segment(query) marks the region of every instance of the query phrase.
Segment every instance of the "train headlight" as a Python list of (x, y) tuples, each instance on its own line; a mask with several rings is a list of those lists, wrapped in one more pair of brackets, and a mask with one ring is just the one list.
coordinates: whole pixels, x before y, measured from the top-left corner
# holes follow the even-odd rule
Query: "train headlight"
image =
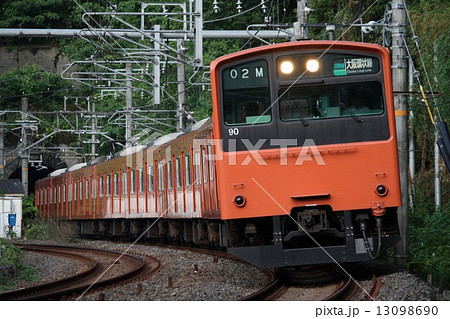
[(377, 195), (380, 195), (378, 196), (383, 197), (387, 195), (388, 191), (387, 187), (384, 185), (381, 184), (376, 187), (376, 191)]
[(238, 196), (235, 196), (234, 200), (234, 204), (239, 207), (243, 207), (246, 203), (246, 201), (245, 197), (241, 195), (236, 195)]
[(306, 69), (310, 72), (317, 72), (319, 69), (319, 63), (318, 61), (314, 59), (311, 59), (306, 62)]
[(294, 66), (292, 62), (290, 61), (282, 61), (280, 65), (280, 71), (284, 74), (291, 74), (293, 72), (294, 68)]

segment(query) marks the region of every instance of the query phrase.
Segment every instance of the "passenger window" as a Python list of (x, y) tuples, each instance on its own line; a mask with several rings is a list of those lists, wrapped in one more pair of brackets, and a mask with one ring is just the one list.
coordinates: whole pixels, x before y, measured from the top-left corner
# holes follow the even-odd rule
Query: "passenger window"
[(169, 158), (169, 160), (167, 164), (167, 175), (168, 185), (168, 189), (172, 189), (173, 187), (173, 181), (172, 166), (172, 162)]
[(145, 192), (145, 174), (144, 167), (141, 166), (139, 170), (139, 176), (140, 192), (143, 193)]
[(177, 186), (179, 189), (182, 185), (182, 173), (181, 169), (180, 156), (176, 157), (176, 180)]
[(185, 175), (186, 181), (186, 185), (189, 186), (192, 184), (191, 164), (191, 157), (190, 153), (189, 153), (185, 155), (185, 169), (186, 177)]
[(114, 176), (114, 193), (115, 195), (119, 195), (119, 174), (117, 171)]
[(131, 169), (131, 186), (130, 184), (131, 188), (131, 194), (135, 194), (136, 192), (136, 171), (133, 167), (133, 169)]
[(128, 189), (128, 187), (127, 172), (128, 171), (124, 170), (122, 172), (122, 195), (127, 195)]
[(161, 161), (158, 164), (158, 188), (159, 190), (163, 190), (165, 189), (164, 180), (164, 163), (165, 162)]
[(148, 165), (148, 187), (150, 192), (153, 192), (154, 190), (154, 166), (155, 165), (152, 164)]

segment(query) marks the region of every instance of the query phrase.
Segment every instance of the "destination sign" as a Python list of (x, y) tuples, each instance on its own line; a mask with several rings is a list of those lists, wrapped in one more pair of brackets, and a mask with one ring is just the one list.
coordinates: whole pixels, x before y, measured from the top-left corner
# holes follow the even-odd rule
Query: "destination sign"
[(268, 87), (268, 76), (267, 63), (264, 59), (248, 63), (239, 65), (224, 69), (222, 73), (223, 83), (224, 89), (238, 89), (247, 88)]
[(379, 63), (376, 58), (368, 57), (348, 57), (342, 58), (334, 59), (333, 64), (333, 76), (341, 76), (361, 74), (376, 73), (379, 71)]

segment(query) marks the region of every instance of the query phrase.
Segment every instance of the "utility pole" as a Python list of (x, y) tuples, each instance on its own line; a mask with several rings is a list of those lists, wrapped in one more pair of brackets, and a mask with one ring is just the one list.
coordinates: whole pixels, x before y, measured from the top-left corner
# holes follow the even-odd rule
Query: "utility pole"
[(407, 132), (408, 128), (407, 123), (407, 98), (405, 94), (396, 92), (405, 92), (407, 89), (407, 73), (408, 69), (407, 60), (407, 53), (403, 39), (406, 38), (406, 12), (403, 4), (403, 0), (392, 0), (392, 46), (391, 50), (392, 54), (392, 71), (394, 98), (395, 115), (399, 162), (400, 178), (402, 201), (402, 205), (398, 210), (398, 218), (401, 240), (394, 248), (394, 258), (396, 263), (401, 264), (406, 263), (408, 256), (408, 159), (408, 136)]
[(0, 179), (3, 179), (4, 175), (4, 123), (2, 122), (0, 122)]
[(131, 63), (126, 63), (126, 100), (125, 115), (126, 119), (125, 123), (126, 129), (125, 133), (126, 147), (127, 148), (132, 146), (130, 140), (130, 139), (132, 135), (132, 83), (131, 79), (132, 73), (132, 67)]
[(295, 40), (304, 40), (309, 39), (309, 30), (307, 26), (308, 20), (308, 15), (310, 10), (311, 10), (308, 6), (308, 0), (298, 0), (297, 3), (297, 22), (294, 23), (294, 36)]
[(22, 101), (22, 112), (21, 135), (21, 149), (20, 153), (21, 169), (21, 179), (25, 194), (23, 195), (28, 196), (28, 169), (29, 153), (26, 149), (28, 145), (27, 136), (28, 125), (27, 121), (28, 117), (27, 115), (28, 111), (28, 98), (23, 96)]
[[(177, 63), (177, 72), (178, 94), (177, 120), (177, 131), (179, 132), (183, 131), (183, 126), (184, 108), (186, 104), (186, 97), (185, 88), (186, 90), (185, 81), (185, 63)], [(180, 61), (185, 50), (184, 45), (184, 40), (177, 40), (178, 59), (179, 57)]]

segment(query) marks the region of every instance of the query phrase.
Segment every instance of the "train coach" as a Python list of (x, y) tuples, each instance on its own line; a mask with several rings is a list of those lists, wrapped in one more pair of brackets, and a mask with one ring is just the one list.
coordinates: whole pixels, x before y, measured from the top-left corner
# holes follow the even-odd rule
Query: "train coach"
[(211, 73), (213, 115), (182, 133), (173, 133), (159, 138), (149, 145), (127, 149), (113, 159), (102, 159), (54, 172), (36, 184), (36, 204), (44, 217), (73, 220), (82, 234), (98, 236), (125, 236), (162, 239), (223, 247), (235, 256), (262, 267), (277, 267), (336, 262), (347, 262), (373, 259), (400, 239), (397, 221), (397, 207), (401, 204), (390, 61), (388, 50), (373, 44), (324, 41), (304, 41), (263, 46), (224, 56), (212, 62)]

